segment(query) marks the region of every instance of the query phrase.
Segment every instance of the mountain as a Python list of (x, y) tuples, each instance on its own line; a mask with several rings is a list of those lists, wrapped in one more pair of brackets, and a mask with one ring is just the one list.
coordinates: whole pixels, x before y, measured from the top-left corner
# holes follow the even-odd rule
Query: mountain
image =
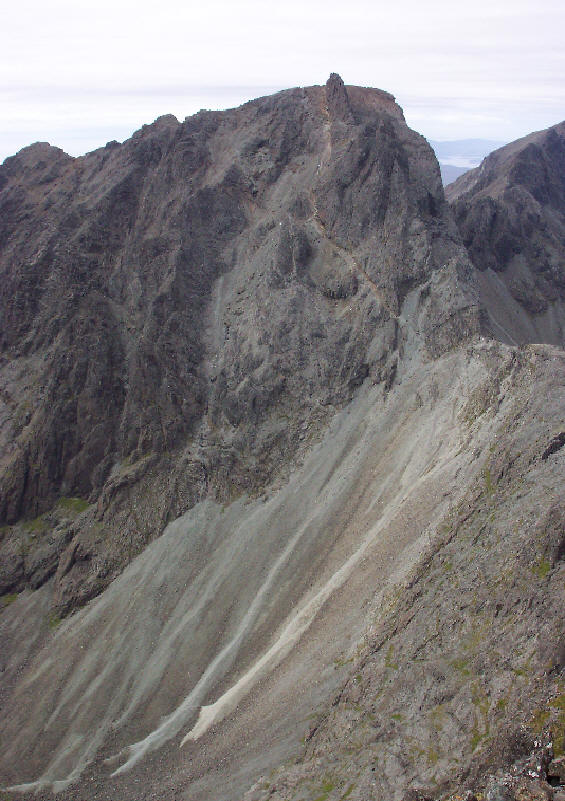
[(377, 89), (346, 86), (335, 73), (324, 86), (288, 90), (226, 112), (201, 112), (185, 121), (162, 117), (127, 140), (75, 159), (44, 143), (28, 147), (0, 166), (0, 591), (1, 595), (0, 782), (8, 795), (30, 792), (40, 799), (325, 799), (438, 799), (465, 790), (516, 801), (553, 792), (545, 779), (560, 767), (550, 759), (565, 751), (563, 708), (565, 653), (562, 624), (565, 512), (562, 499), (565, 354), (529, 307), (520, 307), (531, 325), (519, 347), (506, 344), (492, 293), (468, 241), (464, 209), (470, 217), (476, 197), (470, 189), (448, 205), (434, 153), (424, 138), (409, 129), (392, 95)]
[[(337, 79), (325, 89), (291, 90), (226, 113), (204, 112), (180, 124), (168, 117), (146, 127), (122, 146), (112, 145), (76, 160), (47, 145), (35, 145), (5, 162), (1, 174), (1, 290), (3, 407), (0, 520), (7, 523), (53, 515), (47, 527), (58, 532), (48, 557), (52, 572), (61, 561), (53, 549), (81, 553), (58, 578), (59, 609), (65, 612), (96, 594), (168, 522), (208, 496), (223, 502), (247, 493), (256, 496), (288, 471), (287, 465), (305, 449), (300, 435), (322, 429), (331, 411), (343, 405), (365, 379), (386, 385), (392, 383), (400, 350), (419, 351), (422, 358), (441, 353), (478, 329), (478, 305), (470, 279), (471, 269), (445, 202), (433, 153), (422, 138), (408, 129), (392, 96), (377, 90), (345, 89)], [(59, 519), (76, 497), (91, 505), (90, 524), (77, 533)], [(47, 576), (21, 558), (17, 574), (3, 585), (8, 592)], [(400, 310), (408, 298), (416, 306), (405, 323)]]
[(529, 341), (550, 342), (563, 348), (565, 341), (565, 310), (563, 306), (563, 289), (565, 282), (565, 124), (561, 123), (544, 131), (535, 133), (495, 151), (485, 159), (479, 167), (463, 176), (446, 190), (465, 244), (476, 268), (482, 296), (497, 337), (514, 345)]

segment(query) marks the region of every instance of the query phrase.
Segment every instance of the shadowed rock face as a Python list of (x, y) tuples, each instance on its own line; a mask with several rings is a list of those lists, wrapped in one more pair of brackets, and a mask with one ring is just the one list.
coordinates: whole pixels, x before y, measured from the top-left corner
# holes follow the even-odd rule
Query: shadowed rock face
[[(329, 412), (350, 399), (366, 378), (389, 387), (403, 359), (436, 357), (478, 330), (478, 311), (469, 262), (461, 247), (445, 202), (435, 156), (423, 138), (408, 129), (392, 96), (379, 90), (349, 87), (333, 74), (326, 87), (289, 90), (226, 112), (202, 112), (180, 124), (171, 116), (144, 127), (122, 146), (114, 143), (76, 160), (44, 143), (28, 147), (0, 167), (0, 521), (11, 524), (50, 512), (45, 527), (64, 529), (49, 560), (60, 587), (59, 608), (64, 611), (92, 596), (167, 523), (206, 496), (225, 501), (244, 492), (255, 493), (286, 471), (307, 438), (320, 431)], [(66, 522), (50, 511), (61, 498), (83, 498), (93, 506), (79, 522)], [(5, 593), (37, 580), (23, 559), (17, 580), (7, 567), (2, 578)]]
[(511, 343), (547, 341), (562, 346), (565, 341), (565, 122), (546, 130), (532, 134), (491, 153), (478, 168), (467, 173), (446, 189), (446, 194), (452, 205), (463, 240), (478, 271), (483, 300), (489, 312), (495, 336)]

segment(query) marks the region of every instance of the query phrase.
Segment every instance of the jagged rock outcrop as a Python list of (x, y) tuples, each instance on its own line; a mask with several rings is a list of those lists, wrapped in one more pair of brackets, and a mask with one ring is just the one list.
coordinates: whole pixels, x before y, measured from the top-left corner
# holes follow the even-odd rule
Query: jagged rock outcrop
[(512, 344), (527, 342), (548, 342), (564, 347), (565, 337), (565, 123), (561, 123), (546, 130), (532, 134), (491, 153), (478, 168), (470, 171), (446, 188), (446, 194), (452, 205), (460, 231), (478, 273), (482, 299), (488, 309), (494, 336)]
[[(244, 493), (258, 494), (303, 451), (304, 432), (321, 431), (328, 414), (348, 401), (366, 378), (389, 386), (405, 352), (433, 358), (478, 331), (478, 304), (467, 256), (461, 247), (446, 204), (434, 155), (423, 138), (408, 129), (393, 97), (383, 91), (346, 86), (335, 74), (325, 87), (289, 90), (226, 112), (202, 112), (180, 124), (172, 117), (162, 117), (121, 145), (113, 144), (75, 160), (46, 144), (36, 144), (5, 161), (0, 171), (0, 522), (34, 521), (35, 529), (53, 529), (49, 518), (37, 519), (70, 498), (85, 499), (91, 508), (69, 523), (55, 550), (69, 549), (62, 561), (55, 560), (58, 610), (64, 613), (92, 597), (170, 521), (207, 496), (225, 501)], [(5, 530), (5, 554), (34, 550), (28, 522)], [(4, 570), (3, 591), (15, 591), (36, 580), (26, 557), (18, 574)]]

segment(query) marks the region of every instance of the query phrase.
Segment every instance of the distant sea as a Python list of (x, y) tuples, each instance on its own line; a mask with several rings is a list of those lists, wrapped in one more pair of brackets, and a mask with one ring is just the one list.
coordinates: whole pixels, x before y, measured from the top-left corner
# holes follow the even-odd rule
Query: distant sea
[(480, 163), (489, 153), (505, 144), (503, 141), (480, 139), (465, 139), (463, 140), (439, 141), (430, 141), (440, 165), (443, 184), (447, 185), (470, 169), (477, 167)]

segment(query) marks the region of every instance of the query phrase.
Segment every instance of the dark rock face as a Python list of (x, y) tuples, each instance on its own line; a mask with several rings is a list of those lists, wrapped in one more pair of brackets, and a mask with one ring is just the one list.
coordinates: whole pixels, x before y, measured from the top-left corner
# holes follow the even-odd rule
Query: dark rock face
[(565, 261), (563, 248), (565, 241), (565, 122), (544, 131), (533, 134), (498, 150), (488, 156), (478, 168), (467, 173), (446, 189), (446, 195), (451, 202), (463, 240), (478, 271), (484, 300), (494, 321), (493, 333), (511, 342), (546, 341), (563, 346), (565, 339)]
[[(81, 572), (71, 586), (100, 586), (168, 522), (207, 495), (225, 500), (243, 492), (257, 492), (280, 473), (299, 450), (301, 427), (320, 428), (328, 411), (347, 401), (366, 378), (390, 387), (399, 361), (420, 348), (425, 358), (438, 355), (478, 331), (478, 314), (469, 261), (460, 246), (443, 195), (437, 163), (427, 142), (407, 128), (392, 95), (376, 90), (347, 87), (333, 74), (325, 87), (289, 90), (227, 112), (202, 112), (180, 124), (170, 116), (142, 128), (131, 139), (74, 159), (45, 144), (31, 145), (0, 168), (0, 521), (10, 524), (46, 513), (60, 497), (79, 497), (97, 505), (80, 526), (81, 548), (91, 555), (84, 565), (103, 564), (96, 576)], [(411, 291), (410, 314), (402, 315), (403, 304)], [(77, 601), (73, 590), (63, 607)]]

